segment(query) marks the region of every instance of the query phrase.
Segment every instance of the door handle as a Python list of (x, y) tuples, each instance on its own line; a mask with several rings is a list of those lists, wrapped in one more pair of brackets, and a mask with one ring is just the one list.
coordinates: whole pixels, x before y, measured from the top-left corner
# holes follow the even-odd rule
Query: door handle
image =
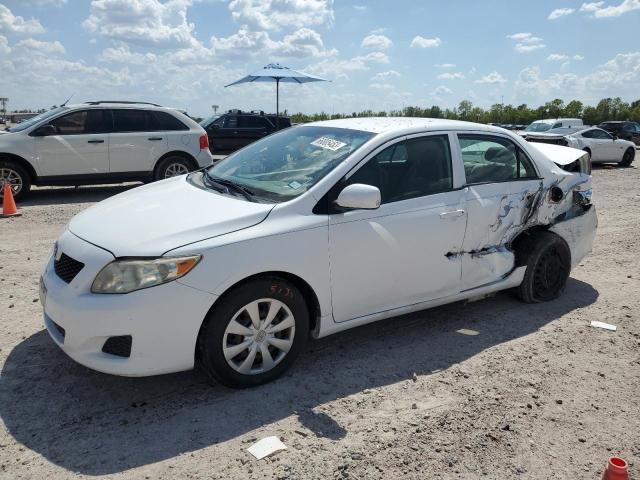
[(163, 139), (162, 137), (149, 137), (148, 140), (151, 141), (159, 141)]
[(456, 210), (440, 213), (440, 218), (444, 220), (445, 219), (457, 218), (462, 216), (465, 214), (465, 210), (459, 209), (457, 210)]
[(90, 140), (86, 143), (95, 144), (104, 143), (104, 140), (101, 140), (97, 139), (95, 140)]

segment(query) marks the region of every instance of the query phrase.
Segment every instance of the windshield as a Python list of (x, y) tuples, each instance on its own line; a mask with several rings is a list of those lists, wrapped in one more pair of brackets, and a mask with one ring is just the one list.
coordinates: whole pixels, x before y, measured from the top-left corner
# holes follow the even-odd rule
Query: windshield
[(551, 124), (550, 123), (538, 122), (534, 122), (527, 126), (527, 128), (523, 131), (532, 132), (543, 132), (547, 131), (551, 128)]
[(236, 152), (208, 169), (208, 174), (212, 179), (219, 178), (233, 183), (276, 202), (286, 201), (301, 195), (314, 185), (374, 135), (373, 133), (340, 128), (313, 126), (300, 126), (287, 129), (271, 135)]
[(42, 121), (63, 111), (68, 109), (68, 107), (58, 107), (43, 113), (24, 121), (17, 125), (13, 126), (8, 130), (11, 132), (19, 132), (24, 130)]
[(221, 116), (222, 115), (214, 115), (205, 119), (200, 122), (200, 125), (204, 128), (208, 127), (208, 126)]

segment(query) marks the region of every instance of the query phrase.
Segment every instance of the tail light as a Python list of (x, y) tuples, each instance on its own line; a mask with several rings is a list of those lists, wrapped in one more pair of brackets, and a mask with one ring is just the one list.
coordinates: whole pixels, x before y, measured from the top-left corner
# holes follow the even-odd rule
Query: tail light
[(208, 137), (206, 134), (204, 134), (199, 137), (199, 145), (201, 150), (204, 150), (209, 148), (209, 144)]

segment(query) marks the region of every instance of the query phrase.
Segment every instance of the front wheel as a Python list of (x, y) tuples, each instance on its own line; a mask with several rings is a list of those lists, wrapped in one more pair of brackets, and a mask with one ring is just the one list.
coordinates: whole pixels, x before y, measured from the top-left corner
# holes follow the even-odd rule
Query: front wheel
[(624, 167), (629, 167), (633, 161), (635, 156), (635, 149), (633, 148), (628, 148), (619, 164), (619, 166)]
[(524, 278), (521, 284), (516, 290), (518, 297), (526, 303), (538, 303), (552, 300), (560, 296), (564, 289), (571, 270), (571, 252), (566, 242), (556, 234), (545, 231), (530, 234), (519, 246), (519, 252), (527, 252), (525, 258), (526, 270)]
[(29, 192), (31, 185), (31, 180), (27, 171), (19, 164), (11, 160), (6, 160), (0, 159), (0, 198), (3, 198), (4, 183), (6, 182), (10, 185), (14, 199), (18, 200), (24, 197)]
[(301, 293), (295, 286), (280, 278), (274, 277), (254, 280), (239, 286), (226, 294), (207, 316), (200, 333), (198, 343), (201, 363), (209, 378), (232, 388), (245, 388), (259, 385), (275, 379), (284, 373), (292, 364), (305, 344), (309, 333), (309, 316), (306, 303)]

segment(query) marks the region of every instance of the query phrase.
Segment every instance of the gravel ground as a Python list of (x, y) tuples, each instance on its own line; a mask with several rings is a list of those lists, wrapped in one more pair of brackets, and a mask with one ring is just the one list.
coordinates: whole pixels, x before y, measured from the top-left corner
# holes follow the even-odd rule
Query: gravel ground
[[(43, 329), (38, 294), (38, 278), (42, 262), (56, 237), (73, 215), (95, 202), (133, 186), (39, 189), (20, 206), (23, 217), (0, 221), (0, 419), (0, 478), (68, 478), (102, 476), (124, 479), (189, 478), (241, 479), (248, 478), (308, 479), (475, 478), (598, 479), (608, 456), (619, 455), (630, 461), (632, 476), (640, 473), (640, 263), (635, 250), (640, 229), (640, 169), (605, 167), (594, 170), (594, 187), (600, 225), (593, 253), (573, 273), (563, 297), (550, 303), (526, 306), (506, 294), (470, 304), (459, 303), (373, 324), (310, 343), (290, 373), (275, 383), (239, 392), (207, 384), (200, 372), (191, 372), (140, 379), (121, 378), (97, 373), (74, 363), (55, 346)], [(245, 451), (255, 440), (277, 434), (289, 448), (268, 459), (257, 462)], [(617, 324), (617, 333), (587, 326), (592, 319)]]

